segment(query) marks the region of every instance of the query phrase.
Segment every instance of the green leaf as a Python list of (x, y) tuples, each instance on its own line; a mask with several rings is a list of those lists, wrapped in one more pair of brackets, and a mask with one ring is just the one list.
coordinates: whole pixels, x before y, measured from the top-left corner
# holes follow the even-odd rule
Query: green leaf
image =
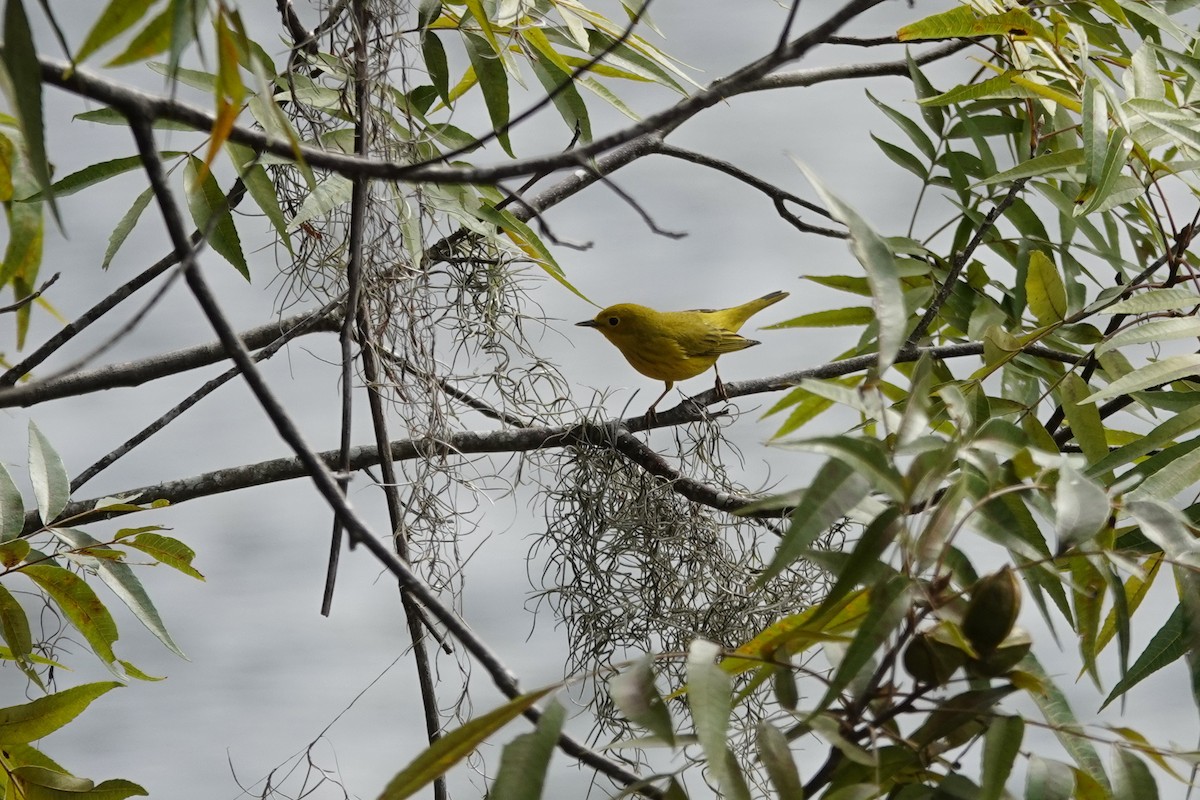
[[(853, 466), (841, 460), (831, 459), (822, 466), (808, 488), (786, 497), (785, 504), (796, 506), (791, 515), (789, 527), (770, 563), (756, 582), (756, 586), (761, 587), (791, 564), (823, 533), (835, 522), (856, 506), (870, 492), (871, 484)], [(749, 512), (762, 504), (755, 504), (744, 511)]]
[(609, 692), (615, 706), (628, 719), (644, 728), (672, 747), (675, 743), (674, 727), (669, 709), (654, 685), (653, 656), (647, 655), (635, 661), (629, 668), (616, 674), (609, 682)]
[(1110, 514), (1110, 501), (1103, 487), (1077, 470), (1065, 457), (1060, 467), (1054, 505), (1058, 552), (1093, 539), (1106, 525)]
[(1157, 800), (1159, 796), (1156, 780), (1146, 764), (1134, 753), (1124, 747), (1116, 747), (1115, 751), (1113, 777), (1113, 798), (1137, 798), (1137, 800)]
[(1189, 316), (1150, 320), (1121, 331), (1099, 344), (1095, 349), (1096, 355), (1131, 345), (1200, 337), (1200, 318)]
[(1185, 288), (1173, 287), (1171, 288), (1153, 289), (1137, 293), (1123, 300), (1103, 308), (1102, 313), (1110, 315), (1123, 314), (1142, 314), (1160, 311), (1169, 311), (1195, 308), (1200, 305), (1200, 295)]
[(188, 158), (185, 168), (185, 192), (193, 220), (212, 248), (238, 270), (246, 280), (250, 280), (249, 269), (243, 253), (239, 236), (234, 225), (227, 198), (220, 189), (211, 171), (203, 168), (201, 160), (193, 156)]
[(1075, 786), (1074, 774), (1071, 767), (1061, 762), (1045, 759), (1033, 754), (1030, 759), (1026, 777), (1026, 790), (1025, 797), (1029, 800), (1070, 800)]
[(150, 532), (138, 534), (134, 539), (122, 539), (122, 545), (134, 548), (151, 556), (160, 563), (173, 568), (199, 580), (204, 580), (204, 576), (190, 565), (195, 555), (193, 550), (182, 542), (174, 538)]
[(579, 131), (580, 142), (587, 143), (593, 139), (590, 120), (586, 105), (572, 81), (569, 73), (563, 71), (549, 59), (543, 57), (539, 54), (529, 62), (537, 78), (547, 92), (555, 92), (552, 101), (570, 131)]
[(851, 250), (865, 270), (872, 293), (872, 303), (878, 327), (878, 348), (877, 371), (881, 376), (890, 367), (903, 344), (907, 331), (907, 313), (894, 257), (886, 241), (876, 233), (856, 211), (826, 189), (814, 173), (798, 161), (797, 165), (812, 185), (833, 217), (847, 226), (850, 236)]
[[(170, 636), (156, 608), (139, 580), (128, 565), (118, 560), (107, 558), (90, 558), (88, 566), (95, 571), (112, 592), (125, 604), (138, 620), (170, 650), (182, 658), (187, 658)], [(70, 528), (55, 528), (52, 533), (74, 550), (103, 546), (101, 542), (84, 532)]]
[(1070, 176), (1072, 169), (1084, 165), (1085, 155), (1083, 149), (1079, 148), (1037, 156), (1022, 162), (1014, 167), (991, 176), (981, 181), (979, 185), (984, 186), (1009, 183), (1019, 179), (1043, 176)]
[(430, 80), (443, 104), (449, 107), (451, 103), (449, 88), (449, 67), (445, 49), (443, 44), (435, 32), (431, 30), (424, 30), (421, 38), (422, 54)]
[(1093, 403), (1083, 401), (1089, 395), (1089, 387), (1076, 373), (1072, 372), (1065, 375), (1059, 391), (1061, 404), (1074, 439), (1078, 442), (1089, 464), (1103, 460), (1109, 453), (1105, 429), (1098, 407)]
[(273, 226), (280, 241), (290, 253), (294, 253), (292, 242), (288, 229), (288, 223), (278, 202), (278, 195), (275, 185), (262, 165), (258, 163), (256, 154), (249, 148), (233, 142), (226, 142), (226, 148), (230, 153), (233, 164), (248, 192)]
[(1090, 466), (1086, 472), (1093, 477), (1099, 476), (1109, 472), (1116, 468), (1172, 443), (1177, 436), (1192, 430), (1200, 425), (1200, 405), (1191, 405), (1136, 440), (1111, 452), (1102, 460)]
[(509, 122), (509, 93), (507, 73), (502, 62), (498, 47), (493, 48), (480, 37), (464, 32), (463, 37), (469, 59), (478, 81), (497, 141), (510, 157), (515, 157), (513, 153), (507, 132), (502, 132)]
[(1045, 28), (1024, 10), (1018, 9), (996, 14), (982, 14), (969, 7), (958, 7), (945, 12), (939, 13), (902, 27), (896, 32), (900, 42), (990, 36), (1004, 36), (1035, 37), (1048, 39), (1049, 35)]
[(31, 632), (27, 616), (23, 608), (13, 595), (0, 584), (0, 632), (13, 657), (19, 660), (27, 658), (32, 652), (32, 643)]
[(87, 583), (73, 573), (61, 567), (47, 564), (36, 564), (23, 567), (20, 572), (41, 587), (58, 606), (69, 622), (81, 632), (97, 656), (108, 666), (116, 660), (111, 646), (118, 638), (116, 625), (107, 609)]
[(1016, 689), (1013, 685), (1006, 685), (994, 688), (969, 690), (944, 700), (929, 714), (925, 722), (909, 738), (920, 747), (926, 747), (955, 734), (965, 726), (993, 717), (995, 706)]
[(0, 543), (11, 541), (17, 538), (24, 527), (24, 509), (21, 495), (10, 474), (4, 466), (0, 463)]
[(153, 197), (153, 188), (149, 187), (140, 194), (135, 199), (131, 207), (120, 220), (110, 236), (102, 264), (102, 269), (107, 269), (110, 265), (117, 252), (134, 228), (141, 215), (149, 204)]
[(849, 307), (840, 309), (821, 311), (803, 315), (789, 320), (764, 327), (763, 329), (780, 329), (802, 327), (838, 327), (870, 324), (875, 318), (873, 310), (869, 307)]
[[(49, 192), (57, 197), (69, 196), (89, 187), (93, 186), (118, 175), (135, 170), (140, 170), (143, 162), (141, 156), (131, 156), (94, 164), (67, 176), (53, 184)], [(44, 200), (48, 192), (43, 191), (26, 198), (21, 198), (19, 202), (35, 202)], [(172, 158), (188, 155), (184, 151), (164, 151), (159, 154), (164, 158)]]
[(910, 153), (902, 148), (879, 137), (872, 134), (871, 138), (886, 157), (894, 163), (923, 181), (928, 180), (930, 168)]
[(819, 606), (818, 616), (827, 612), (860, 584), (868, 580), (875, 573), (882, 554), (895, 540), (901, 529), (898, 523), (900, 511), (896, 506), (889, 506), (866, 528), (850, 553), (849, 558), (836, 575), (834, 585), (828, 592)]
[(1040, 325), (1047, 326), (1062, 322), (1068, 315), (1068, 306), (1066, 292), (1060, 273), (1052, 260), (1042, 250), (1035, 250), (1030, 255), (1025, 282), (1025, 287), (1028, 305)]
[(804, 797), (803, 786), (794, 760), (791, 753), (788, 741), (784, 734), (763, 718), (756, 724), (756, 741), (759, 758), (765, 767), (776, 794), (780, 798), (794, 798), (799, 799)]
[(150, 8), (158, 0), (111, 0), (94, 24), (75, 56), (75, 61), (80, 64), (93, 53), (118, 36), (143, 18)]
[(1029, 692), (1029, 697), (1036, 703), (1058, 740), (1083, 772), (1106, 788), (1109, 784), (1101, 759), (1079, 723), (1065, 696), (1031, 653), (1018, 665), (1020, 669), (1033, 675), (1043, 687), (1043, 692)]
[(62, 221), (51, 190), (51, 169), (46, 150), (43, 110), (41, 68), (22, 0), (5, 0), (3, 45), (0, 56), (8, 75), (8, 83), (11, 90), (13, 103), (27, 149), (29, 166), (39, 190), (46, 193), (46, 200), (59, 227), (62, 228)]
[(552, 700), (543, 712), (534, 732), (519, 735), (503, 749), (496, 779), (487, 795), (490, 800), (540, 800), (548, 767), (565, 720), (565, 707), (556, 700)]
[(1106, 387), (1082, 399), (1080, 403), (1094, 403), (1128, 394), (1152, 387), (1163, 385), (1182, 378), (1186, 378), (1200, 373), (1200, 353), (1169, 357), (1149, 364), (1112, 382)]
[[(168, 8), (154, 17), (136, 34), (123, 51), (108, 62), (105, 66), (114, 67), (140, 62), (166, 51), (172, 44), (172, 9)], [(177, 0), (172, 0), (173, 6)]]
[(1113, 688), (1100, 707), (1102, 709), (1157, 671), (1183, 657), (1188, 649), (1188, 640), (1182, 605), (1177, 605), (1172, 614), (1154, 636), (1123, 678)]
[[(1170, 448), (1157, 456), (1162, 463), (1156, 463), (1154, 472), (1147, 471), (1147, 477), (1126, 496), (1128, 501), (1153, 499), (1165, 501), (1170, 501), (1181, 493), (1194, 487), (1200, 476), (1200, 448)], [(1140, 466), (1149, 466), (1150, 461), (1146, 461)]]
[(300, 209), (287, 226), (287, 232), (294, 232), (300, 229), (306, 222), (322, 216), (336, 208), (340, 208), (350, 202), (353, 189), (353, 181), (336, 174), (330, 174), (302, 201)]
[(1029, 87), (1017, 83), (1013, 80), (1019, 73), (1012, 70), (1001, 75), (976, 83), (962, 85), (937, 95), (923, 98), (919, 101), (922, 108), (929, 107), (937, 107), (962, 104), (969, 105), (981, 100), (994, 99), (1035, 99), (1039, 95)]
[(726, 740), (731, 709), (732, 683), (731, 677), (717, 666), (714, 661), (721, 651), (718, 645), (697, 638), (690, 644), (687, 661), (687, 685), (688, 703), (692, 713), (697, 738), (706, 757), (708, 770), (712, 773), (723, 796), (735, 800), (750, 800), (749, 789)]
[(29, 462), (30, 476), (40, 515), (44, 524), (49, 524), (61, 513), (66, 506), (70, 496), (70, 482), (61, 458), (31, 419), (29, 423)]
[(529, 256), (548, 274), (563, 286), (582, 299), (592, 302), (570, 282), (550, 251), (530, 227), (506, 210), (498, 210), (486, 203), (481, 203), (474, 210), (475, 215), (482, 220), (495, 225), (502, 230), (515, 245)]
[(779, 443), (779, 447), (819, 453), (843, 462), (854, 468), (871, 483), (873, 489), (888, 493), (894, 499), (902, 502), (905, 498), (906, 491), (902, 477), (889, 460), (879, 440), (846, 436), (832, 437), (819, 437)]
[(896, 110), (878, 100), (871, 92), (867, 90), (866, 95), (870, 102), (878, 108), (894, 123), (899, 127), (913, 144), (919, 149), (926, 159), (932, 160), (935, 156), (937, 151), (933, 143), (923, 129), (915, 122)]
[(41, 739), (72, 721), (97, 698), (122, 684), (112, 681), (85, 684), (42, 697), (25, 704), (0, 709), (0, 745), (24, 744)]
[(837, 666), (823, 698), (813, 711), (818, 712), (828, 707), (870, 661), (886, 639), (891, 636), (906, 614), (912, 601), (910, 584), (907, 578), (896, 576), (872, 586), (869, 596), (871, 606)]
[(444, 773), (476, 749), (484, 740), (532, 706), (540, 699), (555, 689), (551, 686), (518, 696), (502, 706), (468, 722), (443, 736), (431, 745), (390, 781), (378, 800), (402, 800), (412, 795)]

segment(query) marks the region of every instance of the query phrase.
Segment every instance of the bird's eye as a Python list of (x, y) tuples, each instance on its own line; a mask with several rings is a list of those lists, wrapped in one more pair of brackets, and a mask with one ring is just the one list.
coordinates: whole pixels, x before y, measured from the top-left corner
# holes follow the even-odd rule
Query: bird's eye
[(613, 317), (609, 317), (607, 321), (610, 326), (616, 326), (619, 322), (619, 318), (615, 316), (611, 316)]

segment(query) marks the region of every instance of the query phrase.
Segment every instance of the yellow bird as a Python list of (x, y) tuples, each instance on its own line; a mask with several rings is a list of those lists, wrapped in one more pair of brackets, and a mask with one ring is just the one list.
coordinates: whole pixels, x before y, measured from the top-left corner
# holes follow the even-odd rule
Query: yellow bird
[[(594, 319), (578, 322), (578, 326), (595, 328), (620, 350), (626, 359), (637, 371), (651, 378), (664, 381), (666, 387), (647, 412), (647, 417), (653, 418), (655, 408), (673, 387), (674, 383), (699, 375), (711, 367), (715, 369), (718, 356), (760, 344), (736, 333), (751, 316), (788, 296), (787, 292), (777, 291), (738, 306), (724, 309), (700, 309), (670, 312), (661, 312), (641, 305), (624, 303), (611, 306), (600, 311)], [(726, 398), (724, 386), (717, 371), (715, 389), (722, 399)]]

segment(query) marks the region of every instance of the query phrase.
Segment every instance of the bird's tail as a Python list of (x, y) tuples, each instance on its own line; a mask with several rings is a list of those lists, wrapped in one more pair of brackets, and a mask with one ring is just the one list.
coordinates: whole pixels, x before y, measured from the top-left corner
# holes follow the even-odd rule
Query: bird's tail
[(722, 312), (725, 316), (723, 320), (725, 328), (736, 332), (752, 316), (760, 311), (789, 296), (789, 292), (781, 291), (775, 291), (756, 299), (735, 307), (726, 309)]

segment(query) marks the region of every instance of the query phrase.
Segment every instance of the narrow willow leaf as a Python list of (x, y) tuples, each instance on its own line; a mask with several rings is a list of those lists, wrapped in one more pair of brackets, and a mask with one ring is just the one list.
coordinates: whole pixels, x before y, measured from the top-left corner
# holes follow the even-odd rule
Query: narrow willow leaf
[(535, 731), (519, 735), (503, 749), (496, 779), (487, 795), (490, 800), (541, 800), (547, 770), (565, 720), (566, 711), (563, 705), (556, 700), (552, 700), (543, 712)]
[(877, 371), (881, 376), (891, 366), (904, 341), (907, 331), (907, 313), (894, 257), (886, 241), (852, 208), (827, 190), (816, 174), (800, 163), (796, 162), (835, 219), (846, 225), (849, 231), (852, 251), (865, 270), (872, 293), (872, 303), (878, 327), (878, 348)]
[(430, 80), (443, 104), (449, 108), (451, 102), (449, 88), (449, 67), (445, 49), (443, 44), (435, 32), (431, 30), (424, 30), (421, 37), (422, 54)]
[(654, 685), (653, 657), (648, 655), (636, 661), (628, 668), (616, 674), (609, 682), (610, 695), (617, 709), (628, 719), (644, 728), (669, 745), (674, 746), (675, 742), (674, 728), (669, 709)]
[(1036, 677), (1045, 690), (1041, 693), (1030, 693), (1029, 697), (1036, 703), (1056, 737), (1084, 774), (1088, 775), (1105, 787), (1110, 786), (1101, 759), (1079, 723), (1065, 696), (1031, 653), (1020, 663), (1020, 668)]
[(498, 46), (490, 46), (483, 38), (464, 32), (463, 37), (469, 59), (479, 84), (497, 141), (509, 157), (514, 157), (507, 132), (502, 132), (509, 122), (509, 95), (508, 78)]
[(570, 291), (586, 301), (591, 302), (583, 293), (570, 282), (548, 248), (527, 224), (518, 219), (508, 210), (498, 210), (486, 203), (476, 205), (474, 212), (477, 218), (495, 225), (502, 230), (515, 245), (529, 256), (549, 275)]
[[(1124, 583), (1123, 590), (1125, 598), (1123, 604), (1114, 603), (1114, 607), (1110, 609), (1096, 639), (1096, 652), (1100, 652), (1106, 647), (1118, 630), (1118, 605), (1123, 605), (1127, 618), (1123, 624), (1128, 628), (1128, 620), (1138, 609), (1151, 587), (1163, 563), (1160, 555), (1156, 554), (1150, 557), (1143, 566), (1145, 575), (1132, 575)], [(1122, 669), (1122, 675), (1128, 670)]]
[(1067, 296), (1062, 278), (1056, 265), (1042, 250), (1036, 250), (1030, 254), (1025, 286), (1028, 305), (1040, 325), (1045, 326), (1062, 322), (1068, 314)]
[(1000, 800), (1004, 792), (1005, 785), (1011, 772), (1023, 738), (1025, 725), (1023, 717), (1002, 715), (992, 720), (985, 737), (980, 784), (979, 800)]
[(726, 740), (731, 709), (732, 683), (730, 676), (716, 665), (715, 660), (721, 651), (718, 645), (697, 638), (690, 644), (687, 661), (687, 691), (689, 707), (692, 713), (697, 738), (706, 757), (708, 770), (712, 773), (723, 795), (731, 800), (750, 800), (749, 789)]
[(901, 622), (911, 603), (910, 585), (908, 579), (898, 576), (875, 585), (870, 592), (870, 608), (838, 665), (823, 698), (814, 710), (818, 712), (827, 708), (840, 693), (856, 679), (859, 673), (870, 661), (879, 648)]
[(758, 722), (756, 728), (756, 743), (759, 757), (765, 767), (776, 794), (780, 798), (804, 798), (803, 787), (788, 741), (784, 734), (764, 719)]
[[(50, 193), (57, 197), (69, 196), (104, 181), (127, 172), (141, 169), (143, 162), (141, 156), (131, 156), (98, 163), (88, 166), (57, 181), (50, 188)], [(26, 198), (21, 198), (21, 202), (36, 202), (44, 200), (48, 193), (43, 191)], [(187, 155), (184, 151), (164, 151), (159, 154), (162, 158), (174, 158)]]
[(1200, 426), (1200, 405), (1193, 404), (1188, 408), (1184, 408), (1148, 433), (1110, 453), (1105, 458), (1089, 467), (1086, 473), (1094, 477), (1101, 475), (1172, 443), (1175, 438)]
[[(151, 599), (130, 567), (120, 561), (107, 558), (95, 558), (90, 565), (109, 588), (125, 604), (138, 620), (170, 650), (180, 657), (186, 659), (185, 655), (173, 640)], [(102, 543), (83, 531), (69, 528), (54, 528), (53, 534), (73, 549), (98, 548)]]
[(1104, 388), (1084, 398), (1079, 402), (1088, 403), (1095, 403), (1168, 383), (1200, 373), (1200, 354), (1188, 354), (1169, 357), (1143, 367), (1114, 381)]
[(1156, 780), (1147, 765), (1137, 755), (1125, 748), (1118, 747), (1114, 749), (1113, 779), (1114, 787), (1113, 796), (1117, 798), (1137, 798), (1137, 800), (1158, 800), (1159, 794)]
[[(1170, 501), (1184, 491), (1194, 487), (1200, 479), (1200, 447), (1180, 454), (1176, 457), (1158, 464), (1155, 471), (1147, 473), (1147, 477), (1132, 491), (1127, 494), (1127, 500), (1152, 499)], [(1174, 453), (1176, 449), (1172, 448), (1161, 454)]]
[(834, 585), (823, 599), (819, 608), (818, 614), (826, 613), (851, 591), (874, 575), (883, 553), (895, 540), (900, 531), (898, 523), (900, 512), (896, 506), (889, 506), (866, 528), (850, 553), (846, 562), (837, 573)]
[(349, 204), (352, 196), (353, 182), (339, 175), (329, 174), (302, 202), (299, 210), (287, 227), (287, 232), (296, 232), (306, 223), (342, 206)]
[(8, 80), (16, 113), (27, 149), (29, 166), (39, 190), (46, 193), (46, 200), (60, 228), (62, 222), (51, 190), (51, 169), (45, 145), (41, 69), (31, 31), (22, 0), (5, 0), (3, 46), (0, 50), (0, 57), (8, 74)]
[(1063, 176), (1070, 175), (1073, 169), (1084, 164), (1085, 154), (1082, 148), (1078, 148), (1037, 156), (1022, 162), (1016, 166), (980, 181), (980, 186), (985, 186), (1009, 183), (1019, 179), (1043, 176)]
[(720, 665), (733, 676), (762, 666), (762, 662), (778, 652), (797, 654), (816, 644), (828, 641), (849, 642), (844, 634), (857, 628), (865, 617), (870, 606), (869, 590), (861, 589), (850, 593), (834, 606), (825, 610), (817, 617), (819, 606), (813, 606), (772, 624), (737, 649), (734, 654), (725, 658)]
[(124, 243), (135, 226), (141, 215), (148, 206), (153, 196), (153, 187), (143, 191), (134, 201), (131, 207), (120, 220), (110, 236), (102, 264), (102, 269), (107, 269), (110, 265), (118, 250)]
[(1192, 317), (1177, 317), (1152, 320), (1126, 329), (1107, 339), (1095, 348), (1095, 354), (1100, 355), (1111, 350), (1131, 345), (1180, 339), (1188, 339), (1200, 337), (1200, 318)]
[(1074, 790), (1075, 783), (1073, 771), (1069, 766), (1061, 762), (1045, 759), (1036, 755), (1031, 755), (1026, 777), (1026, 788), (1025, 797), (1029, 800), (1070, 800)]
[(256, 155), (253, 150), (237, 143), (227, 142), (226, 147), (230, 154), (235, 167), (248, 192), (271, 223), (280, 241), (290, 253), (294, 253), (288, 223), (278, 201), (278, 193), (274, 184), (262, 164), (258, 163)]
[(190, 565), (196, 553), (184, 543), (174, 538), (151, 532), (144, 532), (131, 539), (123, 539), (122, 544), (136, 549), (151, 556), (158, 562), (199, 580), (204, 580), (204, 576)]
[(199, 230), (206, 235), (209, 245), (233, 266), (249, 281), (250, 274), (226, 196), (220, 189), (213, 174), (205, 168), (201, 160), (193, 156), (188, 158), (185, 168), (185, 192), (193, 220)]
[(1090, 393), (1089, 387), (1076, 373), (1070, 372), (1064, 377), (1059, 390), (1060, 402), (1074, 438), (1080, 445), (1085, 457), (1089, 463), (1095, 463), (1105, 458), (1109, 452), (1105, 427), (1098, 408), (1094, 403), (1084, 401)]
[(1077, 470), (1068, 460), (1064, 459), (1060, 467), (1054, 505), (1058, 552), (1090, 540), (1106, 526), (1110, 513), (1110, 501), (1103, 487)]
[(874, 490), (885, 492), (898, 501), (904, 502), (906, 491), (902, 477), (889, 460), (878, 440), (845, 436), (832, 437), (819, 437), (801, 440), (781, 442), (779, 446), (786, 448), (819, 453), (838, 460), (854, 468), (871, 483)]
[(553, 691), (555, 687), (547, 687), (516, 697), (501, 707), (468, 722), (443, 736), (431, 745), (390, 781), (378, 800), (402, 800), (413, 795), (452, 767), (476, 749), (484, 740), (532, 706), (540, 699)]
[(977, 724), (981, 719), (991, 719), (995, 713), (995, 706), (1015, 690), (1014, 686), (1008, 685), (993, 688), (968, 690), (944, 700), (930, 712), (923, 724), (911, 734), (911, 740), (920, 746), (925, 747), (952, 736), (962, 730), (965, 726)]
[(108, 62), (105, 66), (114, 67), (141, 62), (167, 51), (171, 45), (172, 23), (172, 10), (168, 8), (149, 20), (127, 45), (123, 51)]
[(97, 656), (108, 666), (116, 660), (111, 646), (118, 638), (117, 628), (108, 610), (85, 581), (70, 571), (61, 567), (47, 564), (36, 564), (23, 567), (19, 572), (34, 582), (49, 595), (70, 623), (81, 632)]
[(111, 0), (94, 24), (75, 56), (75, 62), (82, 63), (93, 53), (108, 43), (142, 19), (156, 0)]
[(1127, 672), (1112, 689), (1100, 707), (1102, 709), (1157, 671), (1185, 656), (1188, 646), (1188, 639), (1184, 619), (1183, 606), (1179, 605), (1155, 635)]
[(789, 566), (823, 533), (835, 522), (860, 503), (871, 489), (871, 484), (852, 465), (840, 460), (831, 459), (821, 467), (810, 486), (794, 501), (795, 509), (791, 515), (789, 527), (770, 563), (756, 582), (756, 586), (763, 586)]
[(882, 111), (889, 119), (901, 129), (908, 138), (921, 152), (927, 159), (932, 160), (935, 156), (937, 151), (933, 143), (923, 129), (916, 122), (877, 99), (871, 92), (867, 90), (866, 94), (869, 101)]
[(836, 327), (866, 325), (874, 321), (875, 317), (873, 310), (869, 307), (850, 307), (846, 308), (816, 312), (764, 327), (763, 329), (780, 329), (802, 327)]
[(22, 531), (24, 523), (24, 511), (23, 502), (20, 492), (7, 469), (0, 463), (0, 544), (16, 539)]
[(41, 739), (72, 721), (96, 699), (111, 690), (121, 686), (119, 682), (110, 681), (85, 684), (46, 696), (19, 706), (0, 708), (0, 744), (24, 744)]
[(593, 139), (589, 113), (586, 106), (576, 87), (571, 80), (570, 73), (564, 71), (550, 60), (539, 55), (531, 60), (530, 64), (536, 76), (548, 94), (554, 92), (552, 102), (570, 131), (578, 132), (581, 143), (588, 143)]
[(1089, 196), (1077, 198), (1077, 206), (1073, 212), (1076, 217), (1097, 212), (1103, 212), (1132, 199), (1137, 196), (1137, 192), (1144, 192), (1144, 187), (1141, 182), (1132, 176), (1122, 175), (1133, 147), (1133, 143), (1125, 134), (1123, 130), (1118, 128), (1111, 131), (1106, 154), (1096, 186)]
[(928, 179), (930, 170), (926, 165), (906, 150), (875, 135), (871, 135), (872, 139), (886, 157), (898, 166), (924, 181)]
[(1187, 289), (1176, 287), (1160, 289), (1153, 289), (1135, 294), (1128, 298), (1104, 308), (1102, 313), (1111, 315), (1122, 314), (1141, 314), (1159, 311), (1184, 310), (1200, 306), (1200, 295)]
[(919, 101), (920, 107), (938, 107), (973, 103), (980, 100), (993, 99), (1032, 99), (1037, 97), (1037, 93), (1015, 81), (1016, 73), (1011, 71), (978, 83), (961, 85), (940, 94), (923, 98)]
[(945, 12), (938, 13), (900, 28), (896, 33), (900, 41), (918, 41), (965, 37), (992, 36), (1013, 36), (1036, 37), (1048, 39), (1049, 35), (1045, 28), (1024, 10), (1018, 9), (996, 14), (982, 14), (969, 7), (958, 7)]
[(66, 506), (70, 496), (70, 482), (61, 458), (31, 419), (29, 426), (29, 462), (30, 476), (39, 512), (43, 522), (48, 524), (56, 518)]
[(15, 597), (0, 584), (0, 634), (7, 645), (13, 658), (20, 660), (28, 657), (32, 652), (32, 637), (27, 615)]

